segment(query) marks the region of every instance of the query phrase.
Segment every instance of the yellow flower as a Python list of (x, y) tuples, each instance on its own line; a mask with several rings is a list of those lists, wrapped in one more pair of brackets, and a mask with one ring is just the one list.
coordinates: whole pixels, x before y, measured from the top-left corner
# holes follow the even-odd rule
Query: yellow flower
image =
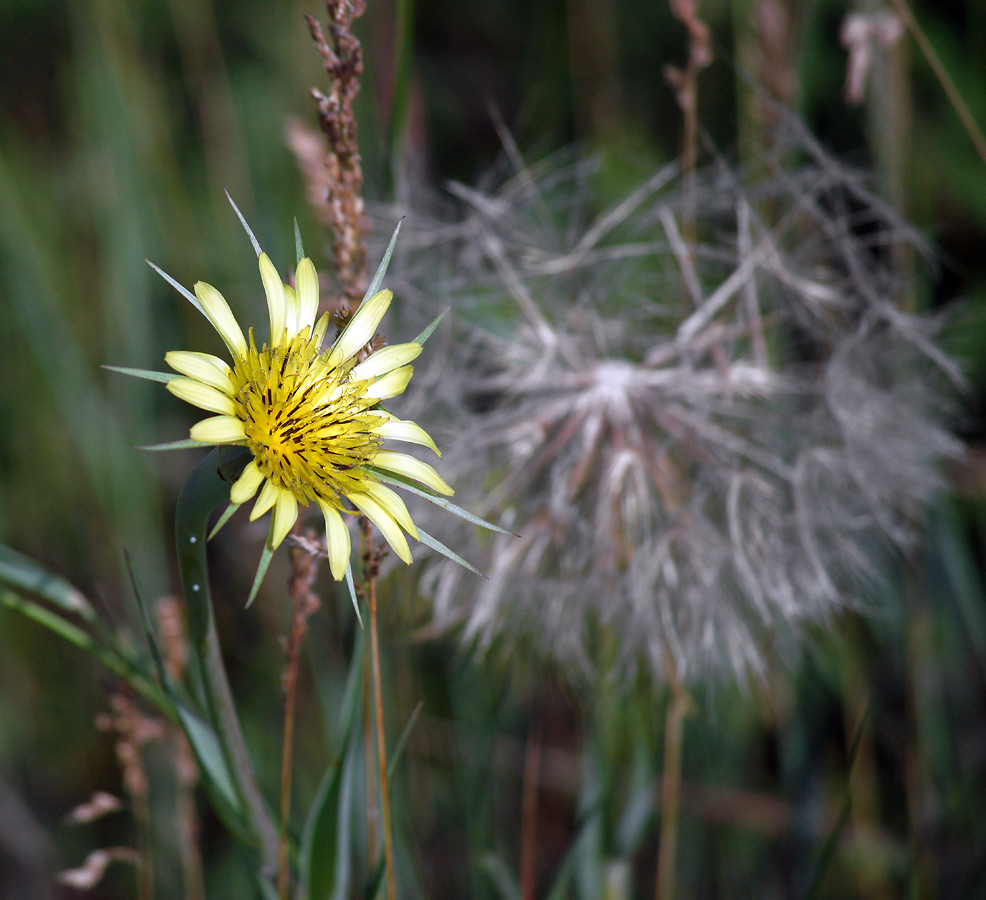
[(421, 342), (403, 343), (362, 354), (391, 303), (392, 293), (384, 289), (365, 300), (330, 347), (321, 348), (330, 321), (327, 313), (316, 321), (319, 297), (317, 273), (311, 260), (303, 257), (297, 265), (295, 287), (284, 284), (267, 255), (259, 252), (259, 267), (270, 316), (270, 340), (258, 348), (251, 328), (246, 337), (221, 292), (203, 281), (194, 285), (195, 302), (228, 346), (232, 364), (208, 353), (169, 351), (164, 360), (180, 377), (169, 376), (166, 388), (178, 397), (213, 414), (191, 427), (191, 441), (205, 445), (241, 445), (253, 456), (229, 492), (234, 507), (256, 498), (250, 517), (253, 521), (273, 509), (268, 548), (278, 547), (296, 522), (300, 505), (316, 504), (324, 517), (330, 568), (334, 578), (341, 581), (350, 565), (350, 536), (341, 514), (365, 514), (404, 562), (412, 562), (405, 534), (420, 539), (402, 498), (379, 478), (415, 483), (446, 497), (454, 492), (430, 465), (384, 445), (391, 440), (423, 445), (440, 454), (430, 436), (414, 422), (401, 420), (379, 407), (380, 403), (403, 393), (413, 373), (412, 361), (421, 353)]

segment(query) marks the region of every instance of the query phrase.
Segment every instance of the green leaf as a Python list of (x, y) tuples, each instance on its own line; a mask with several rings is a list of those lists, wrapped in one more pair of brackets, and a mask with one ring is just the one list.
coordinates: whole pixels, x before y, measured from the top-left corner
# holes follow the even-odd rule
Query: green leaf
[(250, 457), (248, 451), (230, 454), (228, 448), (217, 447), (201, 460), (189, 477), (180, 495), (176, 509), (176, 540), (180, 574), (188, 611), (190, 641), (195, 646), (202, 645), (211, 615), (211, 600), (206, 553), (208, 519), (212, 511), (223, 502), (228, 502), (231, 485)]
[(419, 718), (424, 705), (424, 701), (419, 701), (408, 720), (399, 738), (391, 752), (387, 767), (387, 774), (388, 782), (392, 782), (395, 776), (397, 764), (402, 755), (413, 728)]
[(0, 581), (14, 587), (37, 595), (47, 600), (65, 612), (76, 614), (85, 620), (91, 622), (97, 619), (95, 611), (85, 596), (65, 580), (46, 569), (36, 562), (4, 545), (0, 545)]
[[(362, 678), (350, 678), (343, 707), (346, 715), (343, 740), (338, 759), (327, 769), (307, 816), (301, 842), (300, 857), (302, 896), (305, 900), (344, 900), (348, 897), (351, 878), (350, 859), (351, 836), (350, 817), (353, 781), (359, 760), (356, 750), (355, 725), (360, 707), (358, 688)], [(351, 676), (362, 673), (360, 660), (355, 655), (351, 667)]]
[[(218, 750), (238, 796), (243, 829), (261, 850), (265, 865), (276, 866), (277, 852), (277, 834), (257, 785), (250, 756), (239, 723), (224, 667), (213, 617), (206, 551), (208, 519), (212, 511), (223, 502), (228, 502), (230, 488), (251, 456), (245, 448), (215, 447), (194, 469), (181, 492), (176, 509), (176, 537), (180, 575), (188, 614), (189, 633), (194, 669), (199, 676), (204, 696), (204, 706), (212, 723), (212, 732), (217, 740)], [(200, 731), (198, 737), (204, 742), (202, 752), (213, 751), (208, 736)]]
[(852, 793), (850, 787), (850, 778), (869, 716), (870, 707), (868, 701), (853, 733), (847, 756), (848, 769), (845, 781), (844, 800), (841, 811), (818, 852), (805, 895), (805, 900), (810, 900), (817, 896), (825, 875), (835, 855), (839, 839), (851, 814), (852, 804)]
[(242, 816), (242, 807), (239, 796), (236, 790), (220, 743), (215, 733), (201, 718), (182, 702), (176, 700), (175, 708), (185, 733), (205, 775), (233, 814), (231, 822)]
[(132, 688), (160, 709), (170, 718), (174, 717), (171, 704), (148, 673), (130, 656), (118, 647), (104, 647), (97, 642), (92, 635), (67, 620), (61, 615), (28, 598), (23, 597), (14, 591), (0, 590), (0, 604), (17, 612), (48, 629), (78, 648), (90, 654), (115, 674), (126, 681)]
[(137, 605), (140, 619), (151, 656), (157, 670), (159, 679), (168, 694), (173, 694), (163, 659), (154, 637), (146, 607), (139, 589), (129, 554), (125, 553), (126, 564)]
[(209, 783), (219, 794), (223, 802), (232, 814), (226, 818), (234, 822), (241, 814), (242, 807), (234, 786), (232, 777), (220, 744), (214, 732), (177, 695), (165, 668), (162, 656), (156, 642), (144, 602), (128, 555), (126, 561), (142, 625), (152, 658), (158, 671), (158, 678), (174, 705), (175, 710), (191, 746)]
[(180, 376), (173, 373), (166, 373), (141, 369), (103, 365), (102, 368), (111, 371), (151, 381), (162, 383), (167, 383)]
[(388, 167), (392, 173), (392, 177), (396, 178), (396, 165), (405, 159), (404, 144), (407, 126), (410, 92), (413, 81), (415, 15), (413, 0), (397, 0), (394, 30), (394, 51), (391, 109), (387, 130)]
[(479, 867), (491, 880), (497, 893), (502, 900), (520, 900), (521, 895), (518, 882), (500, 857), (492, 853), (484, 853), (479, 860)]

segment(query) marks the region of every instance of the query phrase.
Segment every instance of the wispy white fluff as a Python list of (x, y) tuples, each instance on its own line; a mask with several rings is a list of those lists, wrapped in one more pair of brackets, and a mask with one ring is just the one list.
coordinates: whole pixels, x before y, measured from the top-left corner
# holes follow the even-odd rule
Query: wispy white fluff
[(959, 374), (934, 342), (932, 322), (900, 311), (907, 290), (891, 264), (896, 252), (925, 253), (915, 234), (867, 191), (860, 178), (823, 154), (795, 125), (798, 153), (780, 152), (742, 176), (717, 159), (698, 180), (694, 224), (683, 221), (683, 184), (674, 166), (664, 169), (608, 209), (598, 209), (591, 162), (569, 153), (472, 188), (453, 186), (457, 217), (440, 224), (412, 211), (404, 264), (407, 291), (453, 307), (455, 330), (448, 333), (440, 367), (426, 374), (430, 408), (441, 391), (446, 417), (425, 427), (439, 433), (458, 501), (521, 536), (482, 535), (461, 527), (441, 538), (490, 574), (485, 582), (462, 577), (460, 568), (437, 561), (427, 569), (422, 587), (434, 597), (434, 620), (481, 648), (511, 648), (521, 641), (582, 672), (611, 666), (631, 677), (642, 666), (661, 679), (668, 653), (684, 679), (764, 674), (772, 653), (799, 646), (808, 622), (825, 622), (842, 607), (861, 607), (892, 552), (914, 546), (923, 508), (939, 487), (938, 463), (958, 448), (941, 423), (941, 384)]

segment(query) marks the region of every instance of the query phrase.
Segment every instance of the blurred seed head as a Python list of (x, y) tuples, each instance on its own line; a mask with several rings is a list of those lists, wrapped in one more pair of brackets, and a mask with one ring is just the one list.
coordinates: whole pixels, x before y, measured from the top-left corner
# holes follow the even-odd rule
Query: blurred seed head
[(424, 373), (432, 409), (437, 391), (445, 403), (444, 421), (425, 426), (440, 433), (458, 502), (520, 535), (491, 537), (436, 519), (424, 527), (489, 573), (483, 583), (438, 560), (426, 570), (423, 587), (434, 595), (434, 620), (485, 651), (530, 642), (553, 659), (587, 673), (606, 667), (631, 678), (643, 667), (660, 680), (669, 661), (682, 679), (762, 676), (774, 655), (796, 650), (809, 623), (826, 622), (842, 608), (861, 608), (892, 554), (915, 546), (923, 510), (940, 486), (938, 464), (958, 448), (942, 423), (943, 385), (960, 375), (934, 343), (934, 321), (902, 312), (910, 288), (894, 260), (922, 257), (926, 251), (916, 233), (866, 190), (863, 180), (822, 153), (804, 132), (790, 122), (789, 142), (742, 175), (718, 158), (701, 175), (690, 199), (675, 167), (666, 168), (611, 206), (599, 210), (592, 163), (573, 152), (471, 188), (453, 184), (458, 219), (411, 215), (402, 291), (427, 291), (454, 309), (456, 323), (439, 368)]

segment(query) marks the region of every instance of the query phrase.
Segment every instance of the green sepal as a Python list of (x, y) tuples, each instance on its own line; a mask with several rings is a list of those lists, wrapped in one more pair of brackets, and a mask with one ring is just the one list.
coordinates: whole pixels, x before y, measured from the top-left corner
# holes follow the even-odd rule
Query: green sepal
[(205, 315), (204, 310), (195, 295), (182, 286), (182, 285), (149, 260), (145, 259), (145, 262), (170, 285), (186, 299), (201, 313)]
[(224, 192), (235, 213), (246, 232), (258, 257), (263, 252), (257, 239), (237, 206), (228, 192), (224, 188)]
[(425, 328), (412, 342), (423, 346), (425, 342), (431, 335), (440, 323), (449, 310), (447, 309), (435, 318), (430, 325)]
[(305, 257), (301, 234), (297, 218), (295, 216), (294, 223), (295, 246), (296, 250), (296, 265), (300, 265), (300, 263)]
[(416, 525), (416, 529), (421, 543), (422, 543), (441, 554), (452, 561), (462, 566), (472, 572), (484, 578), (488, 577), (436, 539), (429, 535)]
[(359, 607), (359, 603), (356, 593), (351, 563), (347, 563), (346, 580), (354, 610), (361, 628), (363, 627), (363, 624)]
[(442, 496), (432, 493), (410, 480), (396, 474), (383, 471), (371, 465), (365, 465), (363, 469), (375, 475), (380, 481), (400, 487), (426, 499), (434, 504), (467, 521), (491, 531), (510, 536), (519, 537), (516, 533), (511, 532), (485, 520), (457, 506)]
[(181, 449), (189, 449), (210, 447), (215, 445), (189, 439), (183, 439), (174, 441), (148, 445), (138, 445), (135, 449), (146, 451), (165, 451)]
[(103, 365), (102, 368), (107, 370), (134, 377), (161, 383), (167, 383), (180, 376), (173, 373), (166, 373), (134, 368)]
[(403, 219), (398, 222), (384, 256), (365, 293), (361, 304), (378, 292), (390, 262), (396, 243)]
[(261, 585), (265, 576), (275, 550), (272, 544), (273, 530), (273, 515), (272, 518), (268, 536), (265, 542), (252, 587), (245, 606), (249, 608), (255, 599)]
[(212, 529), (208, 534), (207, 541), (211, 541), (242, 504), (238, 504), (230, 503), (221, 515)]

